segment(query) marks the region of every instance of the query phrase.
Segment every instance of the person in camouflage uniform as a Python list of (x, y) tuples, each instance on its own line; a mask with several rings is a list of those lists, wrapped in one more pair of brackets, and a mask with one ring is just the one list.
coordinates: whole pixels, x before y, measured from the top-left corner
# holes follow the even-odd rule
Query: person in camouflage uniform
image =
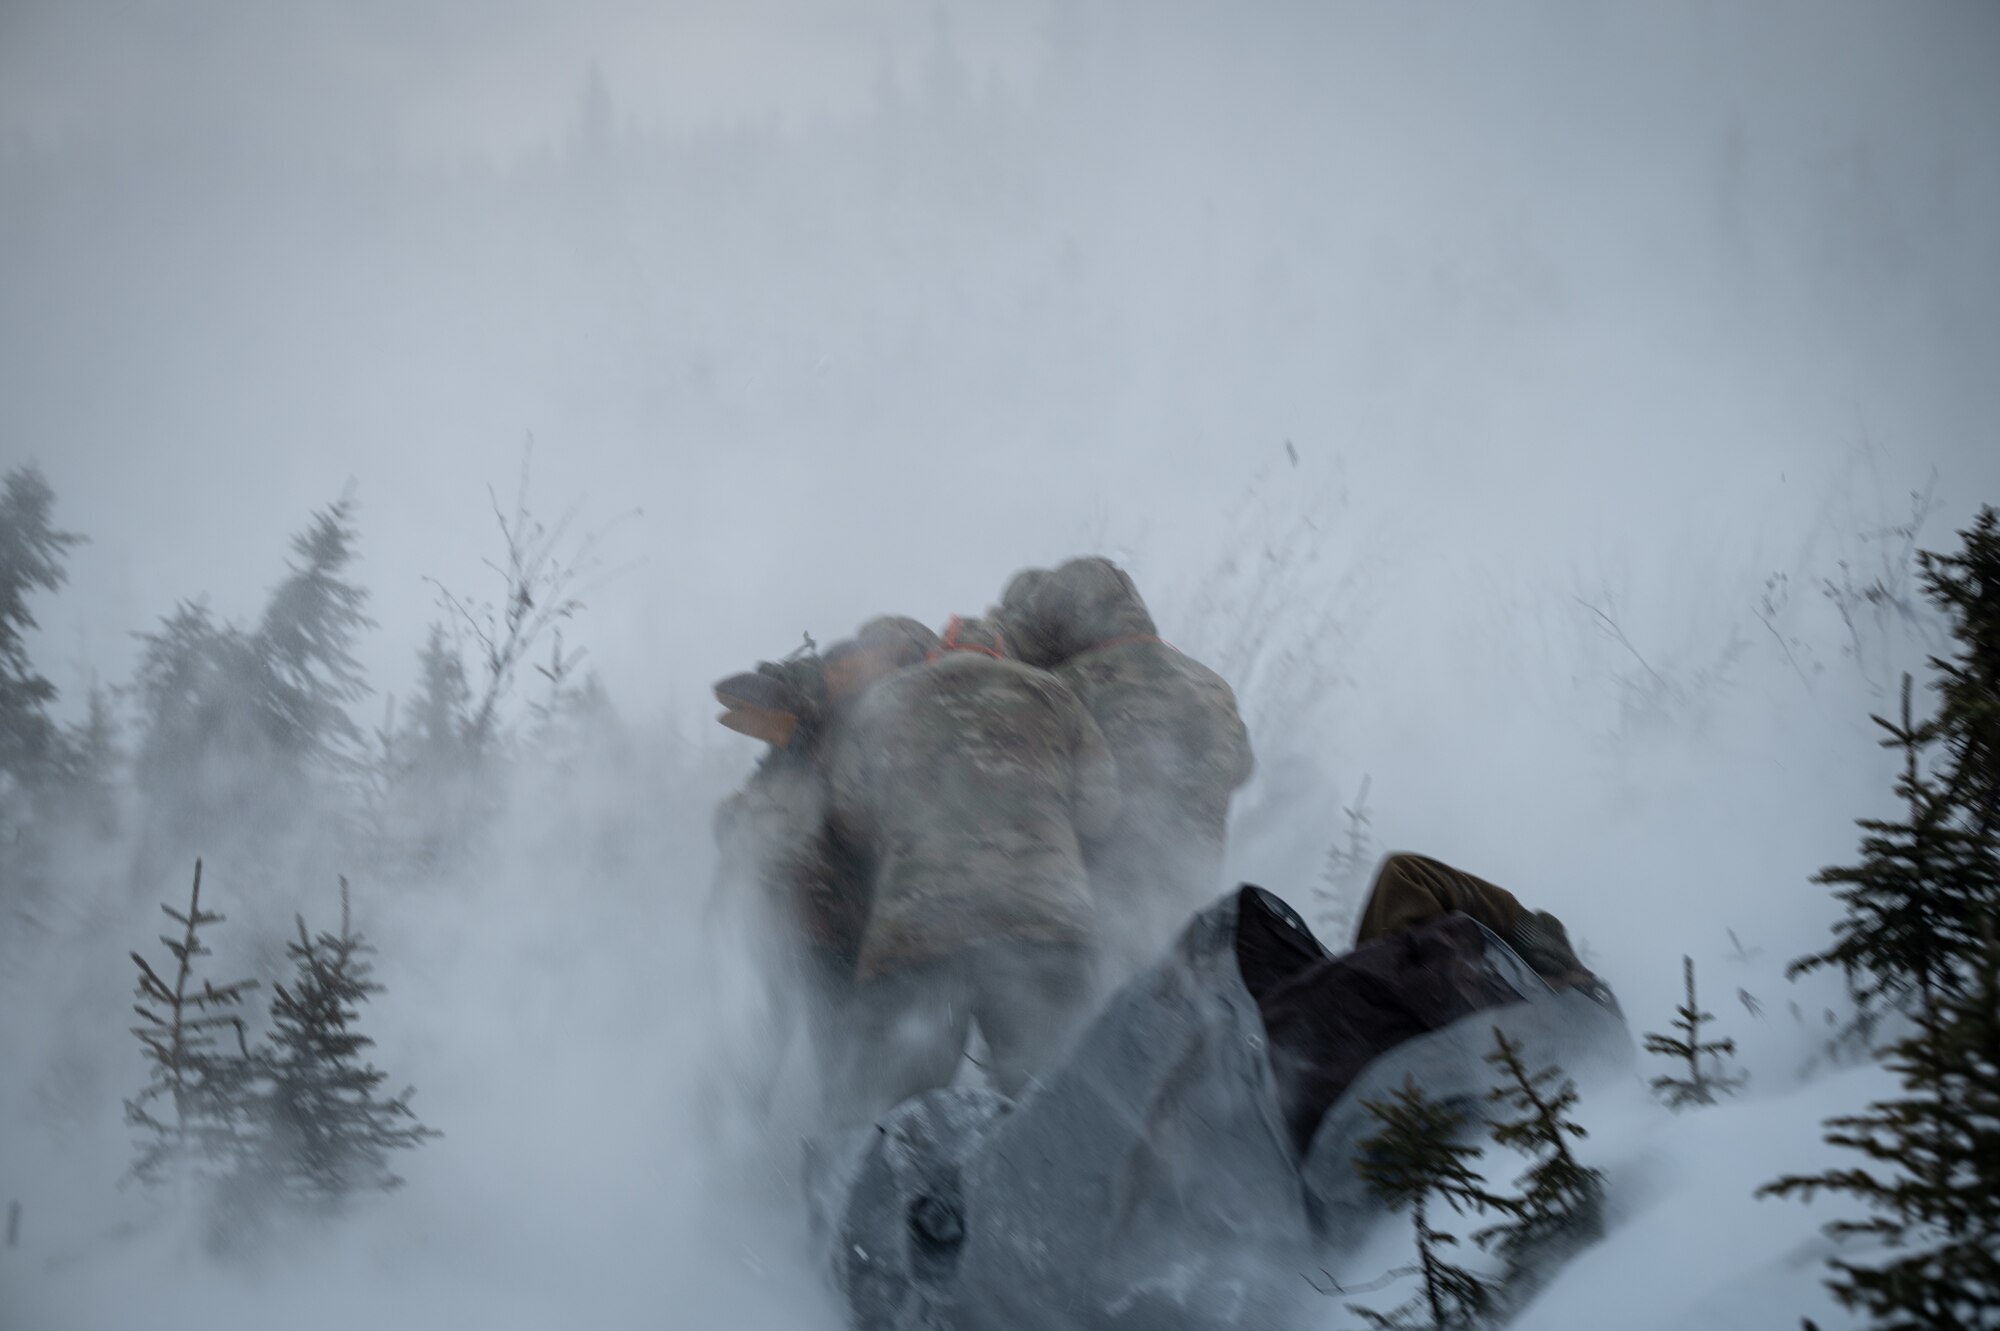
[(1002, 1093), (1016, 1095), (1036, 1070), (1058, 1055), (1093, 995), (1095, 914), (1081, 845), (1114, 823), (1118, 797), (1115, 767), (1101, 733), (1073, 694), (1055, 678), (1007, 657), (1003, 636), (984, 620), (954, 621), (933, 660), (879, 681), (844, 717), (830, 760), (832, 818), (837, 834), (863, 848), (872, 867), (871, 906), (856, 969), (854, 1064), (842, 1088), (844, 1112), (853, 1122), (873, 1117), (912, 1095), (950, 1083), (963, 1052), (971, 1021), (976, 1018), (994, 1061), (989, 1071)]
[(1026, 569), (1011, 580), (996, 614), (1024, 660), (1048, 668), (1076, 694), (1106, 736), (1121, 777), (1122, 814), (1112, 833), (1091, 849), (1090, 870), (1114, 980), (1151, 961), (1189, 914), (1219, 892), (1230, 802), (1255, 767), (1249, 740), (1231, 688), (1219, 675), (1164, 642), (1130, 576), (1107, 559), (1085, 556), (1050, 570)]
[(855, 966), (868, 909), (867, 869), (855, 848), (839, 839), (828, 820), (826, 760), (847, 709), (879, 679), (924, 659), (937, 637), (916, 620), (885, 616), (867, 622), (852, 639), (831, 647), (823, 658), (807, 657), (760, 665), (757, 670), (718, 683), (715, 694), (729, 709), (722, 723), (771, 744), (744, 787), (721, 802), (713, 824), (719, 859), (711, 910), (731, 907), (744, 914), (777, 1026), (766, 1042), (767, 1064), (756, 1078), (765, 1094), (782, 1056), (784, 1033), (803, 1020), (823, 1085), (829, 1088), (846, 1069)]
[(718, 805), (712, 826), (719, 856), (708, 911), (711, 921), (726, 913), (735, 917), (751, 946), (768, 1005), (771, 1027), (754, 1042), (763, 1056), (751, 1059), (756, 1098), (766, 1096), (781, 1062), (786, 1034), (803, 1019), (823, 1078), (840, 1059), (838, 1014), (848, 983), (866, 904), (850, 859), (833, 839), (826, 821), (822, 762), (826, 695), (820, 661), (811, 657), (771, 663), (717, 683), (714, 693), (728, 708), (720, 722), (769, 744), (745, 785)]

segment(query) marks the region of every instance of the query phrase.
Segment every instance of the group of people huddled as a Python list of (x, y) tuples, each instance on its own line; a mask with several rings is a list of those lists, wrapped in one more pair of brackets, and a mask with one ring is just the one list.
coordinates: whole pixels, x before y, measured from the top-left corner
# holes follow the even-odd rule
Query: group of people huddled
[(1010, 1097), (1060, 1054), (1101, 995), (1155, 955), (1190, 912), (1219, 892), (1230, 799), (1253, 771), (1252, 750), (1229, 685), (1162, 639), (1129, 574), (1108, 560), (1091, 556), (1017, 574), (985, 616), (953, 618), (939, 633), (908, 617), (877, 617), (829, 648), (767, 663), (715, 685), (724, 724), (770, 746), (747, 783), (718, 809), (719, 893), (757, 906), (756, 932), (777, 993), (808, 1030), (832, 1122), (865, 1122), (912, 1095), (953, 1081), (975, 1022), (985, 1043), (987, 1076)]
[[(1105, 994), (1157, 958), (1194, 912), (1218, 897), (1231, 798), (1253, 773), (1252, 749), (1229, 684), (1161, 638), (1129, 574), (1105, 558), (1087, 557), (1018, 573), (984, 617), (951, 619), (939, 633), (908, 617), (877, 617), (823, 652), (806, 651), (718, 682), (723, 724), (769, 745), (749, 781), (717, 810), (718, 901), (748, 906), (776, 1012), (810, 1034), (830, 1127), (854, 1126), (955, 1079), (976, 1022), (989, 1080), (1011, 1098), (1058, 1058)], [(1576, 988), (1615, 1011), (1608, 989), (1578, 960), (1560, 921), (1494, 884), (1428, 857), (1398, 852), (1380, 862), (1349, 953), (1338, 957), (1253, 913), (1238, 936), (1238, 963), (1260, 1006), (1293, 1118), (1309, 1125), (1358, 1050), (1382, 1048), (1461, 1011), (1453, 984), (1437, 985), (1453, 947), (1474, 949), (1481, 930), (1505, 943), (1553, 989)], [(1395, 976), (1388, 995), (1375, 973)]]

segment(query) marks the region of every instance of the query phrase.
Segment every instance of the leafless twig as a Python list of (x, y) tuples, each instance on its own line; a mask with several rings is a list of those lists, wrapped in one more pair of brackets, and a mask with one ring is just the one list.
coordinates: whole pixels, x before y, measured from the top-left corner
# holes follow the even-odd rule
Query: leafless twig
[[(499, 606), (459, 596), (434, 577), (427, 577), (448, 614), (468, 631), (478, 646), (485, 682), (469, 727), (469, 740), (476, 749), (492, 741), (499, 709), (522, 663), (544, 635), (585, 607), (584, 594), (631, 567), (631, 563), (606, 571), (600, 552), (601, 541), (621, 522), (640, 513), (634, 508), (604, 526), (571, 541), (578, 509), (574, 505), (550, 526), (533, 517), (527, 503), (532, 436), (523, 451), (518, 490), (511, 514), (504, 510), (492, 486), (488, 486), (489, 500), (502, 537), (503, 559), (481, 561), (501, 579), (504, 589)], [(580, 651), (564, 660), (559, 640), (553, 664), (559, 674), (582, 658)]]
[(1674, 688), (1662, 675), (1651, 666), (1630, 641), (1614, 617), (1603, 609), (1581, 597), (1575, 597), (1576, 601), (1595, 617), (1603, 631), (1626, 650), (1655, 682), (1663, 693), (1672, 694)]

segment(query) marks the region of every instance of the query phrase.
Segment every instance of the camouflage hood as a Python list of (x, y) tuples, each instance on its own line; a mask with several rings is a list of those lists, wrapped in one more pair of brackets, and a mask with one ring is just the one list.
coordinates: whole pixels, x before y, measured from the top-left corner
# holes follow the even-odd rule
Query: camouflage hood
[(907, 616), (884, 615), (869, 620), (858, 629), (853, 640), (860, 648), (881, 653), (898, 669), (923, 662), (939, 643), (938, 636), (923, 623)]
[(1029, 583), (1024, 593), (1028, 604), (1024, 628), (1025, 637), (1049, 654), (1052, 666), (1103, 644), (1124, 638), (1157, 636), (1157, 629), (1130, 575), (1106, 558), (1093, 556), (1073, 559)]
[(1017, 572), (1010, 580), (999, 604), (988, 611), (988, 617), (1001, 625), (1015, 658), (1039, 668), (1050, 668), (1060, 660), (1040, 635), (1036, 611), (1036, 596), (1052, 575), (1049, 569), (1031, 567)]

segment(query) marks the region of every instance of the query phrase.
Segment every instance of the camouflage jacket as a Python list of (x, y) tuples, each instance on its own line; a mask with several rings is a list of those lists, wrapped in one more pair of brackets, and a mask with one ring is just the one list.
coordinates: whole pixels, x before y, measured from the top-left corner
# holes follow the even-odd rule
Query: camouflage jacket
[(1050, 675), (1017, 662), (969, 652), (952, 652), (889, 677), (872, 688), (843, 720), (829, 762), (833, 822), (838, 834), (863, 849), (873, 867), (872, 904), (856, 973), (865, 980), (992, 941), (1087, 943), (1093, 939), (1094, 914), (1079, 839), (1099, 835), (1113, 823), (1117, 806), (1116, 772), (1102, 736), (1074, 695)]
[(1118, 765), (1124, 802), (1123, 826), (1113, 837), (1135, 853), (1167, 841), (1166, 856), (1177, 857), (1188, 844), (1213, 850), (1217, 872), (1232, 794), (1249, 779), (1255, 763), (1231, 687), (1216, 673), (1163, 642), (1130, 576), (1105, 559), (1074, 559), (1041, 576), (1017, 575), (1002, 606), (1003, 622), (1023, 640), (1046, 652), (1052, 671), (1072, 689), (1101, 728)]

